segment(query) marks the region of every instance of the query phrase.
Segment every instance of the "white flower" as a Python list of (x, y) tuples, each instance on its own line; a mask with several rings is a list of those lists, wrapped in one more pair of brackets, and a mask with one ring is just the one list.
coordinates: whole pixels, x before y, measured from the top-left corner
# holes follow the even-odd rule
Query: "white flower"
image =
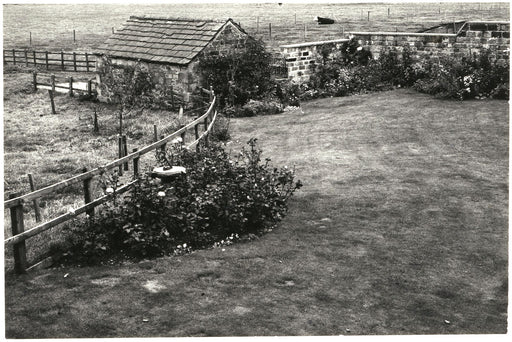
[(171, 142), (174, 144), (178, 144), (183, 142), (183, 139), (180, 137), (176, 138)]
[(159, 191), (157, 194), (158, 197), (165, 197), (165, 195), (166, 195), (164, 191)]
[(363, 49), (360, 45), (357, 49), (357, 51), (361, 51)]
[(68, 213), (73, 215), (74, 213), (75, 215), (75, 209), (71, 207), (71, 208), (68, 209)]
[(183, 248), (186, 248), (187, 246), (187, 244), (185, 242), (183, 245)]
[(114, 191), (114, 189), (110, 187), (108, 187), (105, 191), (107, 192), (105, 193), (112, 194)]

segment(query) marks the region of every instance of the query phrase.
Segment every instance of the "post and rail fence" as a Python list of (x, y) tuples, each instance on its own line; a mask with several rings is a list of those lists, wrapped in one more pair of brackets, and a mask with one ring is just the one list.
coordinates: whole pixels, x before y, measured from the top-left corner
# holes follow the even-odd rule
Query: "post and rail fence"
[[(133, 169), (134, 180), (127, 183), (117, 188), (114, 193), (121, 194), (127, 192), (138, 182), (139, 170), (139, 161), (141, 156), (157, 149), (165, 149), (166, 143), (181, 136), (183, 146), (188, 149), (198, 148), (202, 139), (208, 145), (208, 137), (212, 130), (217, 117), (217, 99), (212, 89), (209, 93), (210, 97), (210, 103), (206, 112), (189, 123), (169, 135), (163, 137), (151, 144), (139, 149), (133, 149), (132, 153), (123, 156), (101, 167), (88, 171), (84, 168), (83, 173), (49, 186), (36, 190), (24, 195), (10, 194), (8, 200), (4, 201), (4, 209), (10, 211), (10, 216), (12, 236), (4, 240), (5, 247), (12, 247), (14, 259), (14, 269), (16, 273), (20, 274), (37, 267), (45, 260), (29, 266), (27, 259), (27, 252), (25, 242), (28, 239), (84, 213), (94, 216), (94, 208), (104, 203), (110, 199), (112, 195), (106, 194), (94, 199), (91, 185), (94, 178), (133, 162)], [(24, 208), (32, 202), (66, 187), (83, 183), (84, 202), (85, 204), (57, 217), (25, 230), (24, 217)], [(124, 147), (125, 153), (128, 148)]]
[(94, 72), (96, 63), (96, 55), (85, 52), (66, 52), (62, 51), (58, 52), (28, 50), (4, 49), (3, 52), (3, 63), (7, 64), (27, 66), (42, 67), (47, 70), (54, 70), (80, 72)]
[(33, 71), (33, 78), (32, 82), (34, 91), (36, 91), (40, 88), (52, 90), (52, 93), (59, 92), (68, 93), (70, 97), (73, 97), (75, 93), (85, 93), (90, 96), (97, 93), (97, 83), (94, 78), (86, 79), (75, 79), (70, 76), (68, 77), (44, 73), (40, 73)]

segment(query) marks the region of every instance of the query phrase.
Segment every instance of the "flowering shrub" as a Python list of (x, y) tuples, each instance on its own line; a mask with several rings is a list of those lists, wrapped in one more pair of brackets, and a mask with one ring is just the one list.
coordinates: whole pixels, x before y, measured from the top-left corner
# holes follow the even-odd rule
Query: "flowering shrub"
[(483, 98), (490, 97), (502, 99), (508, 99), (509, 93), (509, 62), (505, 60), (498, 61), (494, 59), (490, 52), (486, 51), (477, 56), (473, 56), (460, 59), (445, 57), (435, 61), (431, 60), (425, 61), (423, 67), (426, 71), (423, 77), (414, 83), (414, 88), (419, 91), (445, 98), (452, 98), (461, 100), (473, 98)]
[(329, 46), (324, 46), (320, 52), (315, 73), (308, 83), (296, 86), (301, 91), (298, 96), (302, 100), (330, 96), (344, 96), (356, 93), (363, 93), (391, 89), (395, 87), (412, 86), (419, 91), (445, 98), (462, 99), (491, 97), (495, 98), (508, 99), (509, 89), (509, 62), (505, 60), (496, 61), (489, 51), (484, 51), (478, 56), (469, 56), (462, 58), (445, 57), (420, 60), (412, 58), (409, 47), (405, 46), (399, 50), (394, 47), (382, 52), (377, 60), (370, 60), (371, 54), (351, 40), (339, 49)]
[(235, 158), (231, 159), (225, 150), (216, 144), (197, 153), (175, 147), (173, 157), (161, 155), (159, 163), (163, 166), (179, 165), (187, 168), (187, 174), (179, 176), (169, 185), (146, 174), (137, 184), (134, 189), (124, 196), (117, 195), (114, 189), (111, 194), (112, 200), (105, 205), (97, 215), (80, 225), (76, 225), (71, 235), (70, 248), (65, 257), (69, 260), (82, 263), (92, 263), (116, 256), (139, 258), (182, 253), (195, 249), (228, 244), (244, 235), (261, 233), (274, 226), (286, 215), (287, 201), (301, 185), (300, 181), (294, 182), (294, 171), (286, 167), (278, 169), (271, 166), (269, 159), (261, 161), (261, 151), (256, 148), (256, 139), (251, 139), (248, 144)]

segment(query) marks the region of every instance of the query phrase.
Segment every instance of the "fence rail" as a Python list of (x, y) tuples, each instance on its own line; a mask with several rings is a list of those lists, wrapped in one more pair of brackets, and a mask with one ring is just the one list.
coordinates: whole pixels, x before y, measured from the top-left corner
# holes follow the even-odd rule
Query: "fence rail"
[[(12, 236), (4, 240), (4, 246), (12, 246), (14, 254), (14, 268), (16, 273), (24, 273), (29, 269), (26, 256), (25, 240), (71, 219), (83, 213), (94, 215), (94, 208), (109, 200), (110, 195), (105, 195), (96, 199), (92, 199), (91, 183), (94, 177), (133, 161), (133, 169), (135, 180), (116, 189), (116, 193), (123, 193), (130, 190), (137, 181), (139, 160), (142, 155), (160, 148), (164, 148), (169, 141), (178, 137), (182, 137), (182, 143), (187, 149), (198, 148), (199, 141), (204, 140), (208, 145), (208, 136), (211, 132), (217, 116), (217, 99), (211, 90), (210, 95), (210, 105), (205, 113), (177, 131), (151, 144), (124, 156), (105, 165), (57, 183), (21, 196), (10, 195), (9, 199), (4, 202), (4, 209), (10, 209)], [(25, 204), (69, 186), (83, 182), (85, 205), (65, 214), (26, 230), (24, 229), (23, 212)], [(193, 129), (193, 138), (186, 144), (187, 133)], [(203, 133), (199, 134), (201, 125)]]
[(33, 72), (33, 87), (35, 92), (38, 88), (51, 89), (55, 94), (56, 90), (60, 90), (60, 92), (69, 93), (70, 96), (73, 96), (74, 92), (78, 92), (87, 93), (90, 97), (93, 93), (97, 94), (97, 82), (93, 79), (75, 79), (72, 77), (67, 77), (50, 74), (41, 73)]
[(78, 52), (59, 52), (19, 50), (13, 49), (7, 50), (3, 49), (3, 60), (5, 64), (32, 66), (36, 67), (41, 66), (48, 70), (74, 71), (77, 72), (95, 72), (96, 56), (86, 52), (82, 53)]

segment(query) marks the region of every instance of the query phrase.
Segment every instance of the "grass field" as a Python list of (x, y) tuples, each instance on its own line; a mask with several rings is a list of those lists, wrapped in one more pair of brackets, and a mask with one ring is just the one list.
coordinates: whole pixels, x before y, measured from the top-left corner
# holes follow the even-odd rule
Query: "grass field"
[[(287, 4), (279, 5), (275, 3), (195, 4), (121, 4), (13, 5), (3, 5), (4, 48), (28, 48), (58, 50), (93, 50), (112, 33), (112, 28), (117, 29), (132, 15), (148, 15), (174, 17), (188, 17), (210, 19), (232, 18), (252, 35), (263, 38), (268, 44), (276, 48), (280, 44), (340, 38), (342, 32), (371, 30), (400, 31), (415, 31), (444, 22), (467, 20), (509, 20), (509, 3), (458, 3), (454, 2), (440, 3), (415, 2), (417, 3), (387, 3)], [(337, 21), (334, 25), (317, 25), (314, 20), (315, 16), (331, 17)], [(74, 29), (76, 41), (72, 41)], [(29, 45), (32, 36), (32, 46)], [(270, 23), (272, 27), (270, 35)]]
[(292, 201), (289, 214), (280, 227), (254, 241), (215, 249), (198, 251), (186, 256), (165, 258), (116, 267), (67, 268), (41, 271), (21, 276), (7, 275), (5, 286), (7, 338), (84, 337), (193, 336), (415, 334), (474, 334), (505, 333), (507, 328), (508, 258), (507, 254), (508, 156), (508, 105), (506, 101), (443, 101), (408, 90), (397, 90), (375, 94), (318, 100), (303, 104), (302, 110), (279, 115), (232, 120), (234, 140), (228, 146), (235, 151), (252, 136), (258, 138), (265, 156), (271, 157), (275, 165), (296, 166), (297, 175), (305, 185)]

